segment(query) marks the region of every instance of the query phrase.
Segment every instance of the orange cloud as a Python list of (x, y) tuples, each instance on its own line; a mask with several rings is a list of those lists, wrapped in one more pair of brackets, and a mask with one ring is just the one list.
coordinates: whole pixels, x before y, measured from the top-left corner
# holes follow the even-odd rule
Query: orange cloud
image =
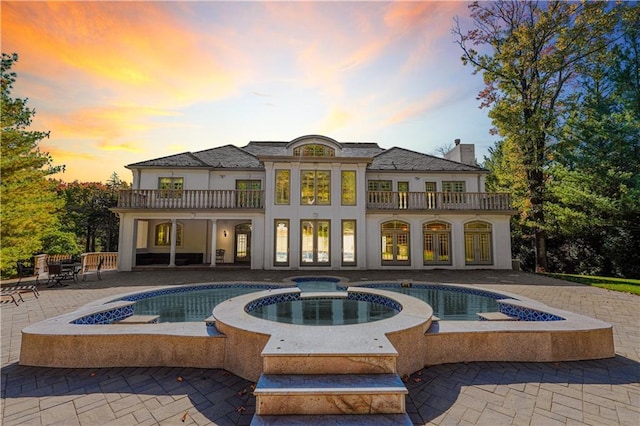
[[(248, 77), (247, 67), (238, 67), (245, 62), (242, 53), (227, 46), (225, 42), (212, 36), (198, 34), (179, 21), (163, 7), (163, 3), (152, 2), (2, 2), (3, 51), (7, 46), (19, 53), (27, 68), (45, 78), (52, 78), (57, 73), (72, 73), (103, 89), (103, 94), (134, 100), (138, 104), (148, 104), (170, 106), (185, 105), (205, 99), (220, 99), (235, 93), (239, 84)], [(224, 59), (215, 53), (224, 51)]]

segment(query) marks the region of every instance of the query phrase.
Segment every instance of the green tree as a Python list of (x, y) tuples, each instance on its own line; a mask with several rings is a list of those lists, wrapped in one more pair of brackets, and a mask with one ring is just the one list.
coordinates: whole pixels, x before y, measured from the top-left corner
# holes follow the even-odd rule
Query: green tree
[(458, 20), (453, 29), (463, 53), (462, 58), (463, 64), (473, 66), (474, 73), (483, 72), (485, 87), (478, 95), (482, 107), (490, 108), (489, 115), (495, 127), (495, 131), (504, 138), (503, 152), (511, 158), (502, 165), (515, 168), (513, 173), (523, 171), (525, 194), (520, 204), (524, 207), (521, 223), (531, 230), (534, 239), (536, 271), (547, 270), (547, 224), (545, 218), (544, 204), (547, 198), (547, 169), (562, 117), (570, 109), (572, 96), (569, 84), (574, 81), (581, 66), (592, 59), (593, 55), (606, 49), (610, 43), (622, 6), (599, 2), (569, 2), (559, 1), (543, 2), (499, 1), (495, 2), (474, 2), (469, 6), (473, 23), (471, 31), (463, 31)]
[(576, 105), (569, 115), (558, 138), (555, 157), (549, 172), (549, 192), (551, 196), (548, 208), (550, 219), (550, 231), (559, 242), (550, 244), (553, 254), (549, 256), (558, 263), (557, 269), (568, 272), (640, 277), (640, 266), (637, 261), (640, 254), (640, 14), (629, 14), (623, 21), (621, 42), (608, 51), (603, 52), (600, 59), (582, 71)]
[(1, 152), (0, 167), (2, 175), (0, 187), (0, 198), (2, 204), (0, 230), (2, 240), (0, 269), (3, 276), (14, 273), (17, 260), (28, 258), (41, 249), (43, 236), (56, 226), (57, 220), (56, 214), (61, 205), (54, 188), (46, 176), (61, 171), (61, 166), (54, 167), (51, 156), (47, 153), (41, 152), (38, 146), (39, 141), (49, 136), (49, 132), (28, 130), (35, 112), (27, 107), (27, 99), (11, 98), (11, 91), (16, 80), (16, 73), (11, 71), (12, 66), (18, 59), (18, 55), (2, 53), (1, 76)]
[(65, 211), (60, 217), (65, 229), (75, 234), (86, 252), (105, 251), (113, 251), (117, 250), (119, 223), (118, 217), (108, 209), (117, 206), (118, 189), (127, 189), (127, 184), (121, 180), (114, 172), (106, 184), (99, 182), (77, 182), (67, 183), (60, 181), (58, 185), (58, 191), (65, 200)]

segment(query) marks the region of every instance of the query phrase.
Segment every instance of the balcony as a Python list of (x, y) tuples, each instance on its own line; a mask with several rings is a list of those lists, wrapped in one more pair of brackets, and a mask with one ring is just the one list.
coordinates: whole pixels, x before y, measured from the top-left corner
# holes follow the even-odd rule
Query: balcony
[(241, 191), (233, 190), (138, 190), (123, 190), (119, 191), (117, 208), (124, 209), (241, 209), (264, 210), (264, 190), (245, 190)]
[(367, 196), (367, 210), (416, 210), (420, 211), (427, 210), (470, 210), (515, 212), (511, 204), (510, 195), (506, 193), (498, 193), (444, 192), (402, 192), (368, 191)]
[[(119, 193), (117, 209), (233, 209), (264, 210), (264, 190), (121, 190)], [(431, 193), (419, 192), (402, 192), (370, 191), (367, 194), (367, 211), (380, 210), (404, 210), (427, 211), (441, 210), (445, 211), (458, 210), (515, 212), (510, 203), (510, 195), (505, 193), (435, 192)]]

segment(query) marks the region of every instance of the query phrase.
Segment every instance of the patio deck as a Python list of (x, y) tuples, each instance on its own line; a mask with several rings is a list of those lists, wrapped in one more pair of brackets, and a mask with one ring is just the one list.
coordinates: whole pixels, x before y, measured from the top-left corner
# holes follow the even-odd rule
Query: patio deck
[[(340, 271), (339, 275), (354, 281), (365, 279), (392, 280), (404, 279), (446, 283), (477, 284), (484, 288), (511, 292), (540, 301), (551, 306), (596, 318), (614, 325), (616, 357), (604, 360), (555, 363), (484, 362), (447, 364), (423, 369), (405, 379), (409, 394), (406, 400), (407, 410), (414, 424), (552, 424), (637, 425), (640, 421), (640, 297), (513, 271), (364, 271), (354, 272)], [(300, 271), (257, 271), (220, 269), (213, 270), (193, 270), (121, 272), (109, 271), (103, 273), (103, 281), (78, 282), (62, 288), (42, 289), (40, 299), (26, 293), (20, 306), (3, 304), (1, 310), (2, 424), (77, 424), (81, 425), (108, 424), (185, 424), (248, 425), (255, 411), (255, 399), (252, 395), (251, 383), (224, 371), (187, 368), (137, 368), (61, 369), (18, 366), (22, 327), (70, 311), (93, 300), (125, 292), (168, 284), (226, 281), (259, 280), (279, 281), (287, 277), (305, 275)]]

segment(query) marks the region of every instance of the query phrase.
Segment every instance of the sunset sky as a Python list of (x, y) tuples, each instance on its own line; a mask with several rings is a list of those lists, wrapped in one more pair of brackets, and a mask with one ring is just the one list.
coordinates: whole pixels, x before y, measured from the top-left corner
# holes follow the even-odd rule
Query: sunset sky
[(476, 143), (476, 155), (481, 162), (494, 140), (486, 110), (479, 110), (476, 96), (483, 84), (482, 77), (460, 63), (461, 52), (451, 32), (455, 15), (464, 23), (468, 20), (467, 1), (402, 2), (144, 2), (15, 2), (1, 1), (2, 28), (2, 52), (20, 55), (13, 69), (19, 74), (12, 96), (29, 98), (28, 106), (37, 111), (31, 130), (51, 130), (51, 137), (40, 142), (41, 150), (51, 153), (55, 163), (66, 165), (66, 173), (53, 176), (68, 181), (106, 181), (113, 172), (129, 183), (132, 175), (124, 166), (131, 163), (187, 151), (196, 151), (229, 144), (244, 146), (250, 141), (288, 141), (305, 134), (322, 134), (344, 142), (377, 142), (383, 149), (397, 146), (429, 154), (460, 137), (464, 143)]

